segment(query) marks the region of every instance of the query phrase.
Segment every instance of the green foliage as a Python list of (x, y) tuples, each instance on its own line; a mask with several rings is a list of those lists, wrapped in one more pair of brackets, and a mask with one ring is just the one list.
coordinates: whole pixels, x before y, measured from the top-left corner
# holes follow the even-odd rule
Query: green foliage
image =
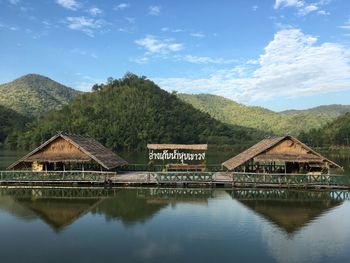
[(24, 125), (29, 121), (29, 119), (22, 115), (12, 110), (6, 108), (2, 106), (0, 106), (0, 146), (2, 145), (8, 135), (9, 134), (15, 132), (16, 130), (20, 130), (23, 129)]
[(323, 127), (319, 129), (313, 129), (306, 133), (301, 133), (300, 138), (309, 144), (315, 146), (350, 146), (350, 113), (346, 113), (335, 120), (329, 123)]
[(297, 136), (301, 132), (305, 132), (311, 129), (319, 128), (338, 116), (334, 113), (348, 110), (346, 105), (332, 108), (333, 109), (332, 114), (327, 114), (328, 106), (323, 106), (307, 111), (294, 111), (279, 113), (260, 107), (246, 106), (225, 98), (218, 96), (206, 94), (193, 95), (185, 94), (179, 94), (178, 97), (182, 100), (192, 105), (196, 108), (225, 123), (235, 125), (256, 129), (268, 133), (279, 135), (289, 134)]
[(82, 94), (61, 109), (52, 111), (31, 124), (24, 132), (15, 133), (10, 136), (12, 147), (34, 147), (59, 131), (80, 134), (87, 134), (95, 138), (103, 144), (111, 148), (124, 148), (135, 149), (145, 147), (147, 143), (233, 143), (251, 140), (251, 134), (258, 134), (254, 129), (249, 129), (236, 125), (227, 125), (194, 108), (190, 105), (178, 99), (175, 94), (171, 94), (161, 89), (150, 80), (128, 73), (124, 78), (117, 80), (109, 78), (107, 84), (93, 85), (93, 92)]
[(60, 108), (74, 98), (79, 92), (58, 83), (46, 77), (34, 74), (30, 74), (19, 78), (9, 83), (3, 84), (0, 85), (0, 105), (13, 110), (23, 115), (34, 117), (43, 114), (52, 109), (58, 109)]

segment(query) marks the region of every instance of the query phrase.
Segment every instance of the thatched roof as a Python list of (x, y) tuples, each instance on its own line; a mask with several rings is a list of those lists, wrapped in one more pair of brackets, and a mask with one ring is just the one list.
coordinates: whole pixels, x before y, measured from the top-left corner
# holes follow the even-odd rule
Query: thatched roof
[[(328, 163), (329, 166), (342, 169), (342, 167), (330, 160), (324, 157), (320, 154), (316, 152), (295, 138), (289, 135), (284, 136), (269, 138), (264, 139), (243, 152), (224, 162), (223, 164), (228, 170), (233, 170), (248, 161), (253, 159), (256, 161), (283, 161), (287, 162), (320, 163)], [(307, 154), (298, 154), (286, 152), (278, 154), (265, 153), (285, 140), (290, 140), (297, 144), (306, 150)]]
[[(120, 157), (115, 153), (105, 147), (94, 139), (90, 137), (84, 136), (59, 133), (19, 160), (8, 167), (8, 169), (15, 169), (24, 163), (39, 162), (84, 162), (88, 161), (93, 160), (100, 164), (103, 167), (109, 170), (128, 163)], [(68, 152), (62, 152), (58, 151), (49, 153), (44, 151), (51, 145), (59, 140), (63, 140), (71, 146), (72, 151)]]
[(208, 149), (208, 145), (206, 144), (147, 144), (147, 148), (149, 149), (156, 150), (204, 150), (204, 151)]

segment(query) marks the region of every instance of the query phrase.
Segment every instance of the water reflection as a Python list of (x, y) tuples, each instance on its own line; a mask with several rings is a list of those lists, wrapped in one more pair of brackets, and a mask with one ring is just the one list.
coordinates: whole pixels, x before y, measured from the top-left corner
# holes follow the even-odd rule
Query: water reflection
[[(308, 191), (286, 190), (262, 190), (244, 189), (240, 190), (157, 188), (120, 189), (78, 188), (0, 188), (0, 223), (2, 230), (0, 237), (2, 262), (17, 262), (27, 260), (23, 255), (30, 255), (37, 262), (53, 261), (57, 262), (74, 261), (98, 262), (113, 261), (117, 258), (122, 261), (145, 262), (204, 262), (227, 261), (252, 262), (341, 262), (349, 256), (348, 247), (350, 232), (350, 224), (348, 220), (350, 212), (349, 192)], [(24, 253), (15, 253), (18, 248)], [(39, 251), (37, 247), (46, 248)]]
[(311, 191), (289, 190), (274, 190), (238, 190), (228, 191), (233, 198), (237, 200), (247, 208), (251, 210), (277, 226), (289, 234), (293, 234), (300, 230), (308, 224), (318, 218), (331, 209), (342, 204), (343, 200), (348, 198), (349, 196), (348, 192), (330, 191)]

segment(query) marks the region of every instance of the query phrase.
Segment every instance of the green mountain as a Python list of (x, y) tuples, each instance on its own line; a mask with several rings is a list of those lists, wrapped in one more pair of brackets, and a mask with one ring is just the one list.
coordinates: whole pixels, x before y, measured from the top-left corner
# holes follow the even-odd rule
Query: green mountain
[(319, 129), (313, 129), (306, 133), (301, 133), (300, 138), (309, 144), (315, 146), (350, 146), (350, 113), (346, 113), (333, 121), (329, 123), (323, 127)]
[(10, 109), (8, 109), (0, 105), (0, 147), (8, 135), (8, 134), (14, 132), (15, 130), (22, 129), (24, 126), (29, 120), (28, 118)]
[(117, 80), (109, 79), (108, 84), (93, 85), (93, 92), (80, 95), (60, 110), (50, 112), (30, 125), (25, 132), (13, 133), (7, 140), (7, 145), (13, 147), (34, 147), (59, 131), (80, 134), (87, 134), (95, 138), (110, 148), (129, 148), (133, 149), (140, 148), (144, 149), (147, 143), (206, 143), (229, 144), (246, 142), (252, 139), (248, 134), (259, 134), (253, 129), (249, 129), (236, 125), (224, 124), (177, 98), (176, 94), (171, 94), (161, 89), (150, 80), (129, 73), (124, 78)]
[[(203, 112), (207, 113), (214, 118), (228, 124), (237, 125), (260, 130), (268, 133), (297, 135), (301, 132), (304, 132), (314, 128), (319, 128), (333, 120), (336, 116), (321, 111), (302, 111), (297, 113), (293, 112), (278, 113), (261, 107), (243, 105), (226, 98), (219, 96), (207, 94), (192, 95), (188, 94), (178, 94), (178, 97), (182, 100), (192, 105)], [(322, 106), (321, 109), (328, 106)]]
[(304, 110), (289, 110), (280, 112), (280, 113), (288, 115), (306, 114), (311, 113), (316, 114), (320, 114), (331, 117), (332, 118), (336, 118), (348, 112), (350, 112), (350, 105), (330, 104), (332, 105), (324, 105)]
[(74, 98), (79, 92), (56, 82), (46, 77), (35, 74), (28, 74), (9, 83), (3, 84), (0, 85), (0, 105), (24, 115), (32, 117), (42, 115), (52, 109), (58, 109), (60, 108)]

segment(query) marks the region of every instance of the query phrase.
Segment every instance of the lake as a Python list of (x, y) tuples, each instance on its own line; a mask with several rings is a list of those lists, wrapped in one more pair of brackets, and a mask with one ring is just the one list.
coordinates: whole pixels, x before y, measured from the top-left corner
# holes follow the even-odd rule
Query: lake
[(2, 262), (190, 262), (348, 262), (350, 255), (350, 204), (348, 192), (339, 192), (338, 200), (335, 193), (310, 191), (264, 190), (240, 190), (236, 191), (220, 189), (173, 189), (151, 188), (125, 189), (114, 188), (109, 190), (88, 189), (84, 188), (64, 189), (33, 188), (33, 189), (0, 188), (0, 253)]

